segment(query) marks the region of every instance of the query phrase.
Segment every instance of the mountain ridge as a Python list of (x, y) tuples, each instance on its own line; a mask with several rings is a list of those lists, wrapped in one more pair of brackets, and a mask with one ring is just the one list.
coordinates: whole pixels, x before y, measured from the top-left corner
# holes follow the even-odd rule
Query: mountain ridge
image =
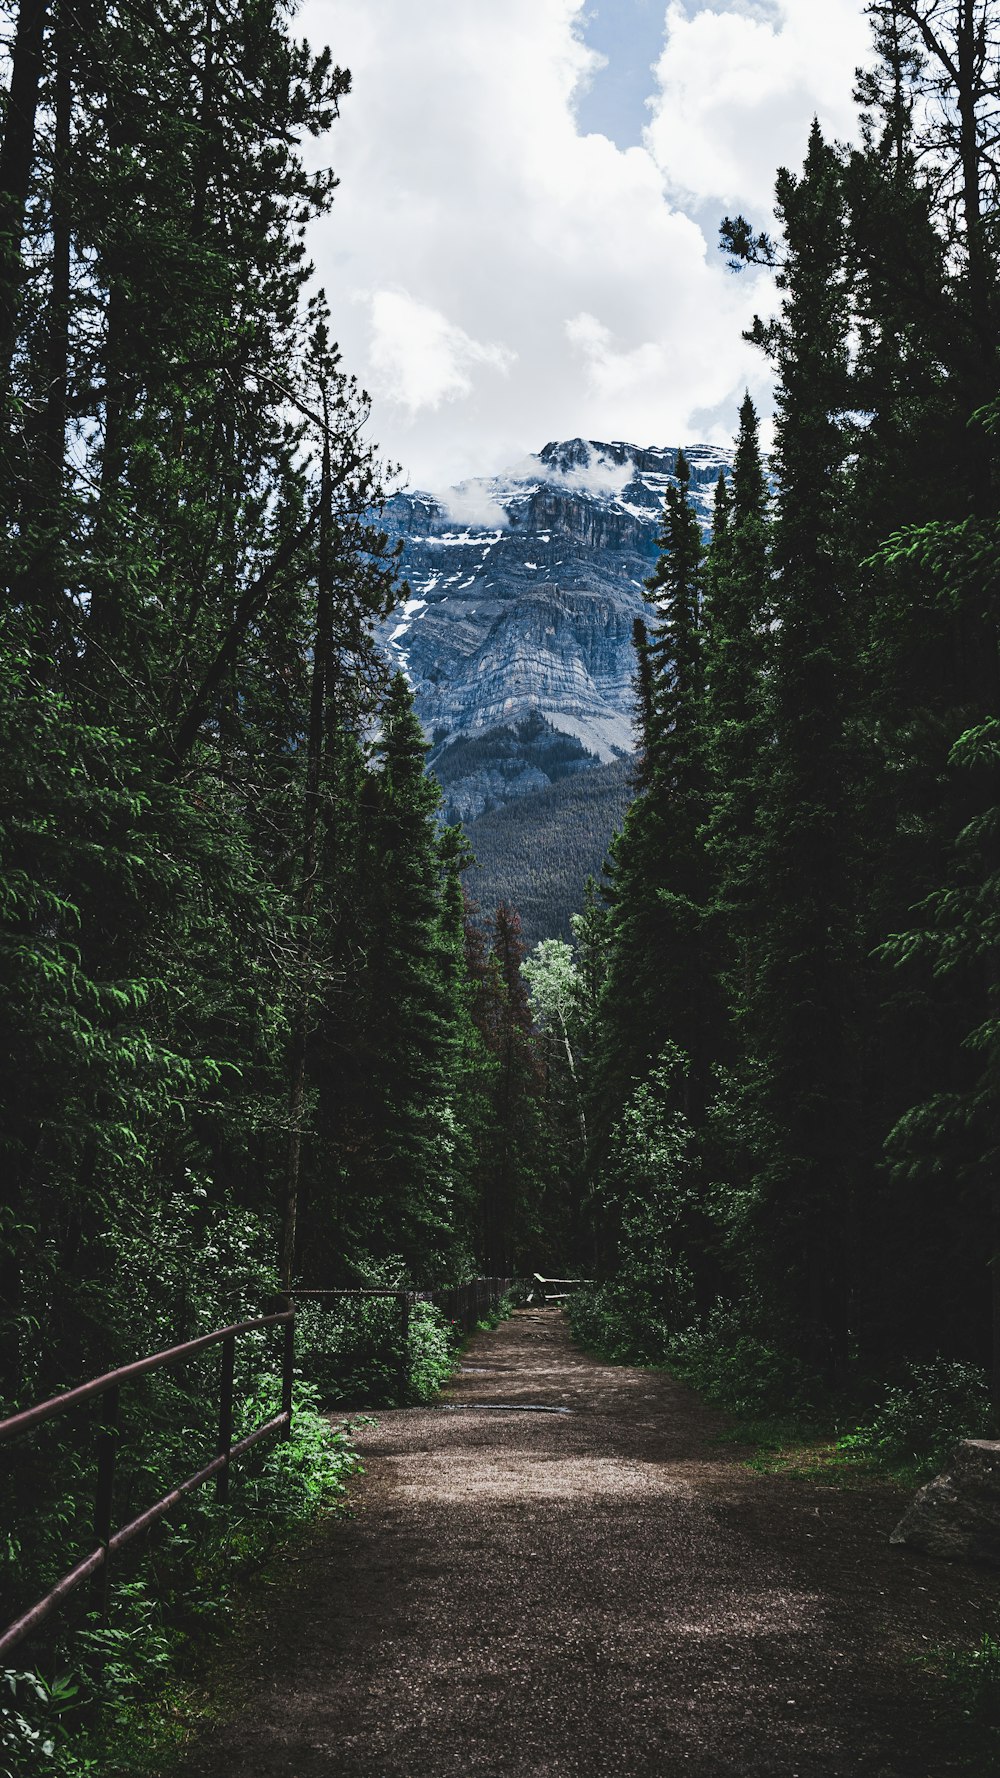
[[(524, 816), (500, 824), (512, 848), (520, 844), (529, 877), (541, 840), (531, 801), (562, 779), (628, 760), (633, 752), (633, 620), (647, 611), (643, 584), (655, 565), (664, 498), (676, 468), (677, 449), (577, 438), (552, 442), (502, 474), (469, 479), (441, 497), (420, 491), (398, 493), (387, 503), (384, 525), (403, 544), (401, 567), (409, 595), (381, 632), (385, 651), (412, 684), (416, 709), (432, 745), (428, 763), (442, 784), (445, 816), (468, 827), (514, 803)], [(691, 471), (690, 495), (707, 533), (717, 476), (730, 470), (731, 454), (711, 445), (683, 446)], [(621, 774), (606, 775), (606, 843), (623, 812)], [(600, 851), (601, 816), (589, 810), (587, 858)], [(490, 883), (479, 874), (479, 899), (487, 904)], [(551, 907), (534, 885), (533, 902)], [(585, 869), (572, 904), (579, 906)], [(567, 931), (568, 906), (557, 923)]]

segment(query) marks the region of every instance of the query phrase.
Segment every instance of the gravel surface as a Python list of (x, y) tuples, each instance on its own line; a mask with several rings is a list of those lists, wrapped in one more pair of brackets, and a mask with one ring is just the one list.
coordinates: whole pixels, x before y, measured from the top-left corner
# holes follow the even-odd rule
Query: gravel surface
[(996, 1580), (980, 1571), (937, 1564), (887, 1547), (902, 1497), (889, 1485), (840, 1488), (747, 1470), (739, 1452), (715, 1442), (719, 1418), (664, 1374), (606, 1366), (574, 1349), (558, 1312), (524, 1309), (496, 1331), (475, 1336), (447, 1396), (435, 1407), (384, 1412), (360, 1440), (368, 1473), (355, 1485), (353, 1518), (329, 1523), (279, 1567), (268, 1601), (237, 1639), (240, 1702), (182, 1763), (183, 1778), (568, 1778), (939, 1778), (959, 1768), (917, 1656), (935, 1642), (978, 1638), (995, 1608)]

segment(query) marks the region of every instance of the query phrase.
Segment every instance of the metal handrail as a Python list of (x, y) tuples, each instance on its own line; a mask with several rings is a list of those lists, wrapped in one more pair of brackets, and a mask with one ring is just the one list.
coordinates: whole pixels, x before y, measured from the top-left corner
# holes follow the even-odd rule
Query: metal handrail
[[(219, 1502), (227, 1501), (230, 1462), (271, 1433), (281, 1431), (287, 1440), (291, 1433), (295, 1300), (330, 1300), (340, 1298), (395, 1298), (401, 1310), (400, 1385), (406, 1391), (410, 1305), (425, 1300), (469, 1298), (461, 1319), (466, 1331), (480, 1309), (497, 1300), (514, 1282), (508, 1279), (482, 1278), (463, 1286), (425, 1293), (397, 1287), (326, 1289), (295, 1288), (282, 1312), (230, 1325), (122, 1366), (0, 1421), (0, 1445), (89, 1400), (107, 1397), (98, 1440), (94, 1528), (97, 1546), (61, 1577), (42, 1599), (8, 1626), (0, 1637), (0, 1658), (6, 1655), (53, 1613), (71, 1593), (89, 1579), (98, 1587), (97, 1607), (106, 1614), (110, 1558), (169, 1513), (185, 1496), (214, 1477)], [(210, 1462), (124, 1526), (112, 1529), (114, 1475), (118, 1450), (120, 1390), (127, 1383), (216, 1344), (222, 1344), (217, 1454)], [(284, 1325), (281, 1411), (235, 1443), (232, 1438), (236, 1339), (239, 1335), (276, 1325)]]
[(102, 1375), (33, 1407), (0, 1421), (0, 1442), (29, 1430), (41, 1422), (123, 1383), (232, 1336), (288, 1320), (293, 1311), (286, 1312), (229, 1326), (147, 1357)]
[[(94, 1528), (98, 1546), (64, 1574), (41, 1600), (9, 1625), (0, 1638), (0, 1657), (4, 1656), (37, 1627), (83, 1582), (91, 1578), (99, 1587), (98, 1608), (106, 1613), (109, 1565), (112, 1556), (170, 1512), (189, 1493), (215, 1476), (218, 1500), (228, 1500), (229, 1464), (268, 1434), (281, 1430), (286, 1441), (291, 1434), (295, 1307), (278, 1313), (231, 1325), (111, 1371), (0, 1422), (0, 1443), (16, 1437), (87, 1400), (108, 1396), (98, 1440)], [(112, 1530), (114, 1472), (118, 1448), (118, 1420), (121, 1385), (220, 1342), (223, 1347), (220, 1381), (219, 1426), (216, 1456), (203, 1468), (174, 1487), (167, 1495), (119, 1529)], [(284, 1326), (281, 1411), (235, 1443), (232, 1438), (236, 1338), (241, 1334), (280, 1324)]]

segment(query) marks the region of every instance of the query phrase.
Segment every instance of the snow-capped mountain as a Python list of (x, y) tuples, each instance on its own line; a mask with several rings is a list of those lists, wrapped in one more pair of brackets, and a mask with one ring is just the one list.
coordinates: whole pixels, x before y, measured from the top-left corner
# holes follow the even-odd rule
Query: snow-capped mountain
[[(642, 584), (654, 565), (665, 490), (674, 470), (677, 450), (575, 439), (551, 444), (503, 475), (468, 481), (438, 499), (422, 493), (396, 495), (387, 507), (385, 527), (405, 540), (402, 567), (411, 595), (385, 626), (382, 642), (414, 687), (416, 709), (433, 744), (431, 763), (445, 791), (447, 817), (471, 824), (517, 799), (530, 827), (532, 799), (568, 778), (606, 768), (593, 783), (615, 782), (615, 812), (582, 869), (599, 868), (612, 827), (620, 817), (624, 775), (619, 764), (632, 752), (632, 619), (646, 610)], [(691, 467), (691, 494), (707, 529), (716, 480), (730, 465), (730, 454), (711, 447), (684, 447)]]

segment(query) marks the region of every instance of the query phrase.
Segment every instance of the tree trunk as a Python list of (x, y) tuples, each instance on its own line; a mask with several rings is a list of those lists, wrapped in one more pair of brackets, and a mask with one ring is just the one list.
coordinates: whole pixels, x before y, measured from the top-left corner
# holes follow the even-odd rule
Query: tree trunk
[(0, 400), (6, 408), (11, 363), (15, 347), (22, 272), (21, 256), (25, 217), (34, 154), (35, 122), (43, 65), (43, 49), (48, 0), (20, 0), (4, 133), (0, 154)]
[(299, 935), (289, 1103), (289, 1141), (286, 1172), (281, 1271), (282, 1289), (289, 1292), (295, 1271), (296, 1246), (305, 1096), (312, 950), (311, 930), (318, 862), (319, 803), (325, 735), (324, 721), (332, 616), (332, 486), (328, 413), (324, 394), (324, 421), (316, 621), (311, 683), (302, 843), (302, 867), (299, 900)]

